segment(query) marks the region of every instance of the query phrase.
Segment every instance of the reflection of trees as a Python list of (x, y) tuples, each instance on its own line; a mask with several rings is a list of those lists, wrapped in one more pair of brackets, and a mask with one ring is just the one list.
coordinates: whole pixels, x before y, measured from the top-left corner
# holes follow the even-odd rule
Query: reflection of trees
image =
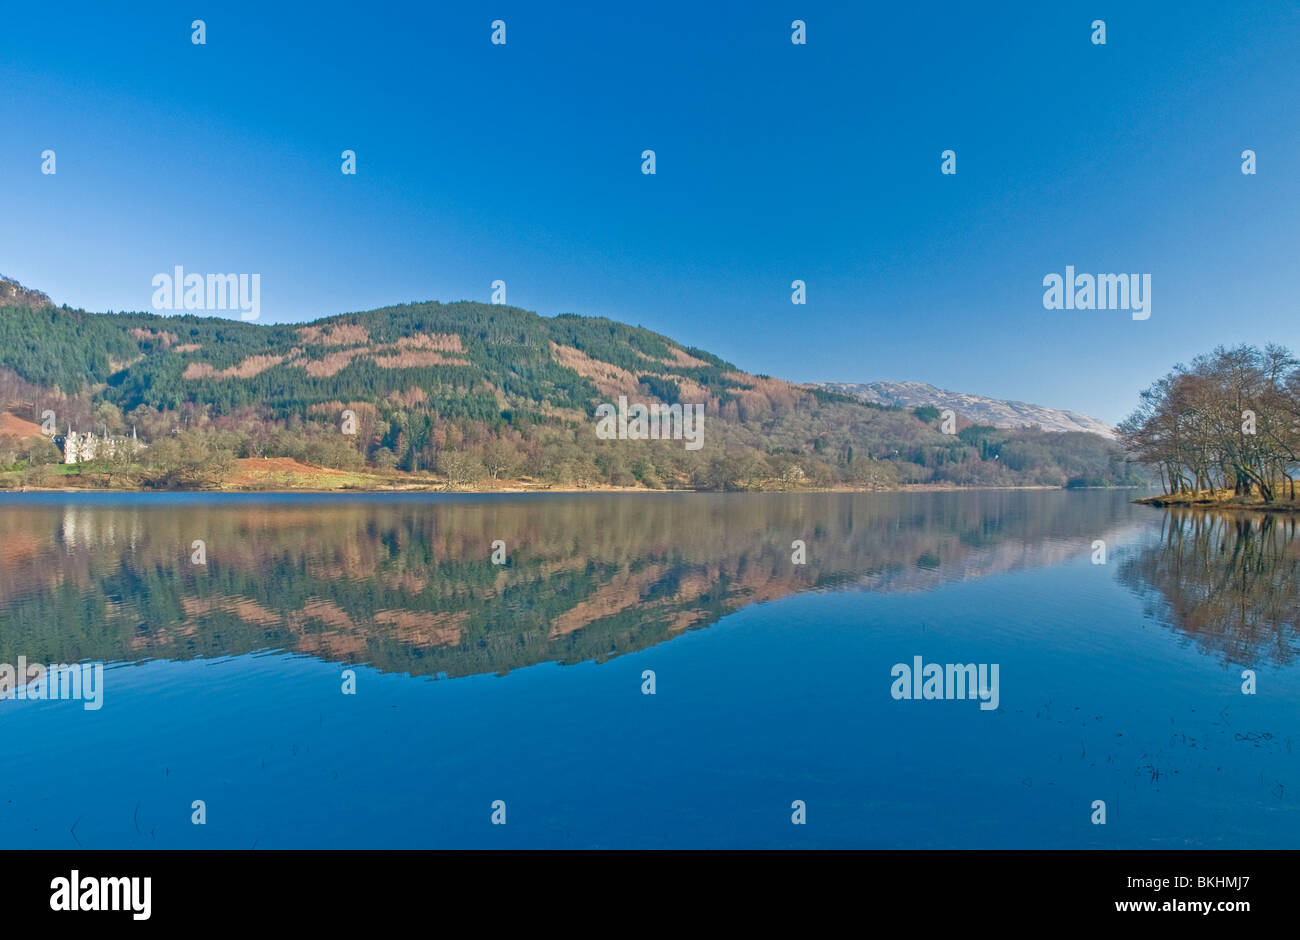
[[(322, 501), (186, 500), (174, 502), (9, 503), (0, 514), (0, 663), (25, 654), (30, 661), (185, 659), (279, 649), (410, 673), (460, 675), (507, 670), (540, 662), (602, 659), (662, 642), (684, 630), (702, 627), (743, 606), (801, 591), (849, 584), (874, 590), (925, 590), (947, 581), (1046, 563), (1086, 550), (1099, 518), (1113, 518), (1126, 493), (983, 493), (852, 495), (666, 495)], [(190, 565), (192, 540), (206, 541), (208, 565)], [(505, 540), (509, 565), (490, 564), (491, 543)], [(791, 564), (791, 541), (807, 542), (807, 565)]]
[(1159, 541), (1148, 546), (1120, 565), (1119, 580), (1152, 603), (1158, 617), (1196, 640), (1202, 648), (1218, 652), (1229, 662), (1251, 664), (1265, 656), (1283, 664), (1292, 660), (1297, 648), (1296, 610), (1300, 595), (1300, 549), (1295, 518), (1264, 514), (1222, 514), (1205, 511), (1166, 510)]

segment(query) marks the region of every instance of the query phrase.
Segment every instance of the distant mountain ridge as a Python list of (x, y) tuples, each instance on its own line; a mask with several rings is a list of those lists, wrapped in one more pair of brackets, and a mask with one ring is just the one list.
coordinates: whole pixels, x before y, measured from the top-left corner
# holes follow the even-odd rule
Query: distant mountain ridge
[(821, 382), (811, 384), (816, 387), (849, 395), (864, 401), (885, 406), (911, 408), (929, 406), (947, 408), (975, 423), (1009, 429), (1038, 425), (1045, 431), (1064, 432), (1087, 432), (1115, 440), (1116, 434), (1113, 428), (1098, 419), (1072, 411), (1056, 409), (1019, 401), (1002, 400), (956, 392), (917, 382), (879, 382), (865, 383)]

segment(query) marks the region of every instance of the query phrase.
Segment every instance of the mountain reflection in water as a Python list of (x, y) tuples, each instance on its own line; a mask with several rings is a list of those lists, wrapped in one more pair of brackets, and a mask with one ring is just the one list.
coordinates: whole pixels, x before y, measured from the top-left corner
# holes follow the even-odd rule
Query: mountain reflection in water
[[(503, 672), (541, 662), (600, 660), (661, 643), (686, 630), (703, 628), (747, 605), (805, 591), (848, 587), (885, 592), (928, 590), (947, 582), (1061, 562), (1087, 553), (1090, 542), (1136, 524), (1128, 493), (989, 492), (833, 495), (680, 494), (413, 498), (197, 497), (8, 498), (0, 516), (0, 661), (19, 655), (44, 662), (182, 660), (276, 649), (415, 675), (455, 676)], [(507, 564), (491, 564), (492, 542), (504, 541)], [(793, 541), (806, 542), (807, 563), (792, 564)], [(195, 540), (203, 540), (206, 564), (192, 564)]]
[[(1233, 662), (1290, 661), (1295, 654), (1300, 555), (1294, 518), (1129, 507), (1127, 493), (1062, 494), (990, 492), (868, 495), (646, 495), (328, 500), (226, 498), (10, 501), (0, 516), (0, 662), (24, 652), (32, 661), (190, 659), (279, 649), (410, 674), (455, 676), (499, 672), (547, 661), (601, 660), (668, 640), (682, 631), (706, 627), (743, 606), (813, 589), (850, 588), (887, 592), (931, 589), (944, 583), (1066, 561), (1089, 552), (1093, 538), (1114, 540), (1145, 521), (1160, 533), (1115, 562), (1118, 579), (1146, 599), (1149, 614)], [(491, 564), (492, 542), (504, 541), (507, 564)], [(791, 563), (796, 538), (807, 544), (807, 564)], [(207, 564), (191, 563), (196, 538), (204, 542)]]

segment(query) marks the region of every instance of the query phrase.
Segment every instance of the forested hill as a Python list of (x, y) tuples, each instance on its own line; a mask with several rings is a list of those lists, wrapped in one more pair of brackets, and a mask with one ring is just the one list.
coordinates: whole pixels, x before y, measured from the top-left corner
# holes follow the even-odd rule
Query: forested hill
[(14, 280), (0, 275), (0, 306), (22, 305), (38, 308), (52, 305), (49, 297), (41, 292), (27, 289)]
[[(326, 466), (443, 471), (462, 480), (519, 475), (560, 482), (724, 488), (848, 484), (876, 487), (917, 481), (965, 484), (1112, 484), (1136, 481), (1116, 447), (1096, 436), (969, 426), (944, 435), (934, 409), (895, 409), (744, 372), (721, 358), (641, 328), (601, 318), (568, 315), (545, 317), (514, 307), (467, 302), (407, 304), (298, 324), (264, 325), (225, 318), (127, 313), (100, 314), (49, 305), (47, 297), (6, 280), (14, 289), (0, 295), (0, 409), (33, 421), (50, 408), (62, 428), (136, 430), (144, 441), (205, 435), (205, 445), (238, 456), (287, 456)], [(681, 442), (597, 441), (594, 408), (622, 395), (632, 402), (704, 405), (704, 447), (688, 451)], [(357, 434), (339, 434), (343, 410), (356, 413)]]

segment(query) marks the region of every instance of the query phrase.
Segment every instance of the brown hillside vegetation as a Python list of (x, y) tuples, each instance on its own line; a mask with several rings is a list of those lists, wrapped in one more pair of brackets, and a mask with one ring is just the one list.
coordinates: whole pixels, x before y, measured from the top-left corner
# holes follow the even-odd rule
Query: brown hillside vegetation
[(322, 327), (314, 325), (301, 327), (296, 332), (303, 342), (311, 345), (338, 346), (358, 345), (369, 343), (370, 339), (368, 331), (359, 324), (340, 323)]
[(41, 428), (36, 424), (8, 413), (0, 413), (0, 437), (8, 436), (23, 440), (42, 436)]
[(346, 471), (312, 466), (295, 459), (275, 457), (277, 458), (241, 458), (236, 460), (228, 484), (236, 486), (251, 486), (278, 474), (292, 474), (308, 476), (347, 476)]
[(209, 378), (251, 378), (282, 362), (285, 357), (277, 355), (260, 355), (247, 357), (237, 365), (221, 370), (217, 370), (207, 363), (191, 363), (181, 376), (186, 379)]
[(557, 344), (552, 341), (550, 345), (555, 360), (562, 365), (591, 380), (602, 394), (612, 397), (623, 395), (636, 396), (639, 386), (637, 376), (630, 371), (608, 362), (592, 358), (576, 348)]

